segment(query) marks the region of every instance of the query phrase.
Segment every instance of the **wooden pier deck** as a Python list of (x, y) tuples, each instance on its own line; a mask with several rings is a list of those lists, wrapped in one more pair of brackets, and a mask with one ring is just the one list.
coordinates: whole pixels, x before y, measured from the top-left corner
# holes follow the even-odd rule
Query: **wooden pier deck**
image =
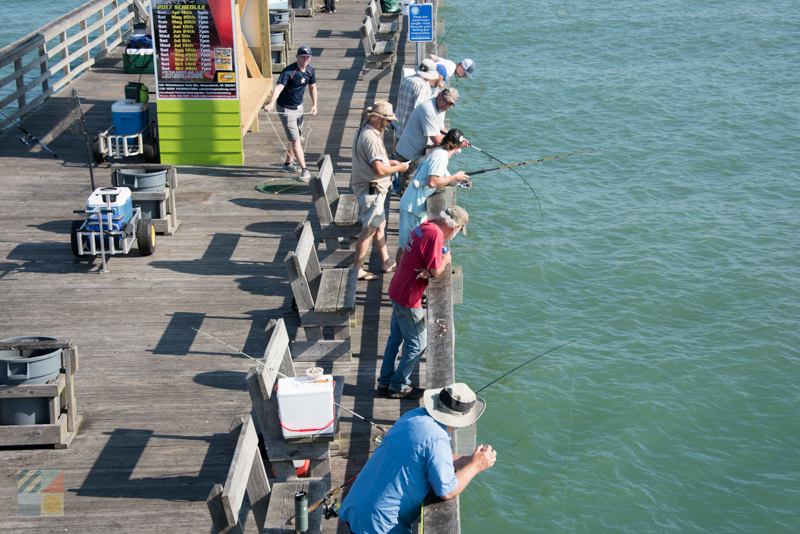
[[(70, 449), (0, 449), (0, 529), (4, 532), (211, 532), (212, 526), (205, 500), (214, 484), (225, 482), (233, 451), (228, 429), (234, 417), (252, 409), (244, 378), (253, 362), (192, 331), (199, 328), (259, 359), (266, 346), (264, 331), (270, 319), (285, 319), (291, 338), (303, 338), (283, 263), (284, 256), (294, 245), (294, 227), (306, 219), (320, 231), (307, 185), (275, 195), (258, 192), (253, 187), (279, 173), (278, 139), (262, 111), (260, 132), (245, 136), (245, 166), (225, 168), (191, 167), (178, 170), (177, 209), (181, 224), (175, 236), (158, 236), (155, 255), (111, 256), (107, 273), (100, 273), (101, 261), (75, 260), (69, 246), (70, 225), (91, 190), (83, 140), (66, 133), (53, 141), (47, 135), (66, 95), (63, 90), (23, 119), (23, 126), (45, 141), (60, 157), (57, 161), (41, 150), (22, 147), (13, 128), (3, 132), (0, 145), (0, 338), (40, 334), (73, 341), (80, 349), (80, 366), (75, 376), (76, 399), (84, 423)], [(401, 67), (414, 62), (414, 49), (401, 38), (394, 73), (358, 81), (364, 55), (358, 36), (367, 0), (340, 1), (337, 13), (296, 19), (294, 45), (307, 44), (313, 49), (319, 96), (319, 114), (311, 119), (307, 158), (311, 165), (321, 153), (331, 154), (341, 193), (349, 186), (351, 140), (364, 106), (379, 98), (395, 100)], [(358, 282), (356, 326), (353, 330), (353, 361), (325, 369), (346, 377), (343, 405), (386, 427), (419, 402), (375, 398), (376, 373), (388, 333), (391, 309), (386, 294), (390, 276), (379, 282)], [(138, 77), (124, 74), (119, 50), (73, 83), (82, 99), (90, 133), (106, 129), (111, 123), (110, 104), (124, 97), (123, 86)], [(19, 517), (17, 507), (17, 472), (24, 469), (64, 471), (64, 507), (62, 517)], [(332, 453), (332, 484), (337, 486), (358, 472), (369, 455), (371, 426), (343, 412), (341, 449)], [(397, 243), (397, 211), (392, 209), (388, 239), (392, 255)], [(104, 165), (94, 171), (98, 187), (109, 183), (110, 170)], [(323, 532), (346, 532), (335, 519), (323, 523)], [(373, 250), (370, 270), (380, 273), (380, 262)], [(245, 531), (256, 531), (251, 515), (244, 521)], [(424, 358), (419, 380), (424, 384)]]

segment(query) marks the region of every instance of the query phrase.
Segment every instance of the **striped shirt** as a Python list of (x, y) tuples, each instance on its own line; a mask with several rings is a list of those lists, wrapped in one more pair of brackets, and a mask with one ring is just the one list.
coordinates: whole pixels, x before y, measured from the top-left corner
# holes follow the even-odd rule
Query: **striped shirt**
[(395, 129), (398, 140), (402, 133), (408, 119), (416, 106), (436, 95), (436, 90), (430, 86), (429, 82), (416, 74), (405, 78), (402, 82), (399, 89), (396, 113), (400, 127)]

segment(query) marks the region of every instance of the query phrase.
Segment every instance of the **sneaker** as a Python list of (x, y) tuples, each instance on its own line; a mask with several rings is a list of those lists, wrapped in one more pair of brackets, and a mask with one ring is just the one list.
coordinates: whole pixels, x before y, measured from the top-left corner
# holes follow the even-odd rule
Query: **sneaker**
[(394, 399), (407, 399), (414, 400), (422, 398), (424, 394), (424, 389), (414, 387), (406, 385), (399, 391), (388, 389), (389, 396)]
[(288, 162), (290, 163), (285, 163), (282, 168), (283, 173), (284, 172), (291, 173), (295, 173), (299, 171), (299, 169), (295, 163), (293, 162)]
[(311, 178), (310, 172), (306, 169), (302, 169), (300, 172), (300, 175), (298, 179), (301, 182), (309, 182)]
[(378, 395), (383, 396), (388, 396), (388, 386), (384, 386), (379, 384), (377, 388), (377, 391)]

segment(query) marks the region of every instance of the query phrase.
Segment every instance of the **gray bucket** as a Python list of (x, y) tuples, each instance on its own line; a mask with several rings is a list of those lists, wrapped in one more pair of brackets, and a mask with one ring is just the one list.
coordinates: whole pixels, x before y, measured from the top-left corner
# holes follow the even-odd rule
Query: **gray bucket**
[(270, 33), (270, 45), (274, 47), (274, 46), (283, 47), (284, 45), (284, 32), (279, 32), (277, 33)]
[(156, 192), (166, 188), (166, 178), (167, 170), (150, 170), (139, 168), (132, 168), (130, 169), (122, 169), (117, 171), (118, 177), (118, 183), (117, 187), (128, 187), (131, 191), (148, 192)]
[(270, 24), (286, 24), (290, 22), (290, 18), (289, 11), (284, 11), (270, 10), (269, 12)]
[[(57, 377), (60, 373), (62, 358), (62, 349), (47, 349), (45, 350), (6, 350), (0, 351), (0, 385), (14, 386), (26, 384), (43, 384)], [(30, 399), (0, 399), (0, 425), (29, 425), (50, 423), (49, 416), (49, 398), (32, 398)], [(11, 338), (0, 340), (2, 343), (48, 341), (56, 341), (56, 338), (41, 336)], [(56, 405), (60, 407), (60, 399), (56, 399)]]
[(164, 217), (161, 213), (161, 201), (137, 200), (133, 200), (132, 203), (133, 207), (141, 207), (141, 217), (144, 219), (159, 219)]

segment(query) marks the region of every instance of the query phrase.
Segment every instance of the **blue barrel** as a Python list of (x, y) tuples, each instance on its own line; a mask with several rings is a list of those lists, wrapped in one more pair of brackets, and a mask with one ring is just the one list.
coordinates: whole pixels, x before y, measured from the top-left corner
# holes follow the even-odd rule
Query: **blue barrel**
[[(0, 385), (42, 384), (57, 377), (60, 373), (62, 358), (62, 349), (37, 350), (0, 350)], [(50, 423), (49, 416), (49, 398), (15, 399), (0, 399), (0, 425), (29, 425)], [(39, 341), (56, 341), (56, 338), (41, 336), (17, 337), (0, 340), (0, 343), (27, 343)], [(60, 399), (56, 399), (56, 403), (60, 408)]]

